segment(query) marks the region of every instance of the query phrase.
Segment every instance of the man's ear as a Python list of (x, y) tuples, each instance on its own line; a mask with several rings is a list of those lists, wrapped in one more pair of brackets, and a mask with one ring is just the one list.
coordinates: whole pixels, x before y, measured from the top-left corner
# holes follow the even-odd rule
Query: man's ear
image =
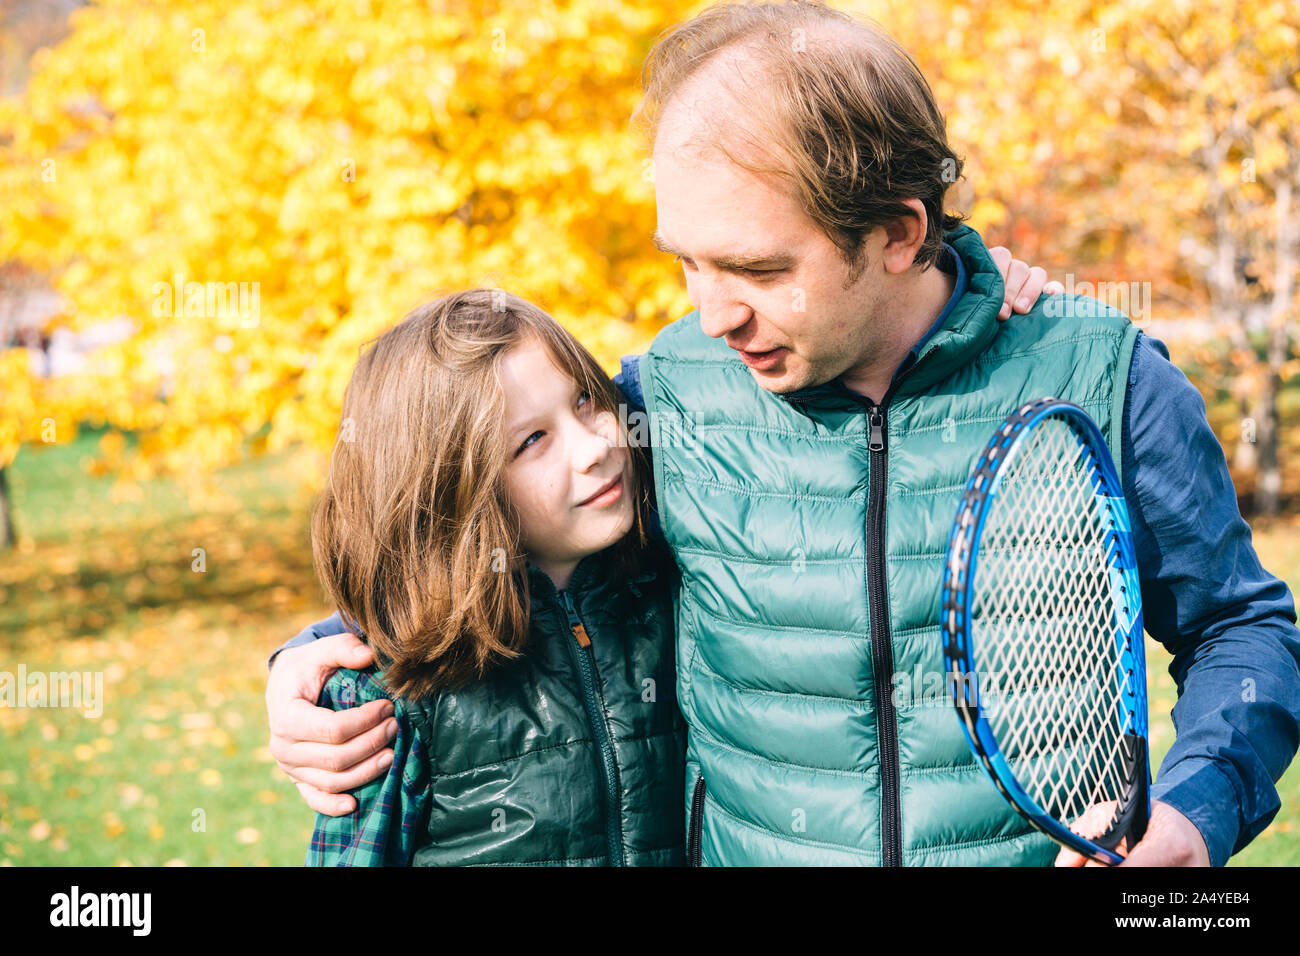
[(885, 231), (882, 259), (884, 270), (891, 274), (902, 274), (912, 267), (925, 239), (928, 227), (928, 219), (924, 205), (920, 199), (906, 199), (902, 201), (915, 215), (905, 215), (882, 226)]

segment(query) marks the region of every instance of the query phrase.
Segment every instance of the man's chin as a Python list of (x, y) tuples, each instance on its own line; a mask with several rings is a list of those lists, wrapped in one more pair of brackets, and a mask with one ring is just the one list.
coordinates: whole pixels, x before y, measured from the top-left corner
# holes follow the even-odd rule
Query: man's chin
[(765, 371), (747, 368), (751, 375), (760, 387), (772, 393), (782, 395), (796, 392), (808, 387), (807, 376), (807, 370), (800, 371), (789, 367), (791, 363), (787, 360), (775, 369)]

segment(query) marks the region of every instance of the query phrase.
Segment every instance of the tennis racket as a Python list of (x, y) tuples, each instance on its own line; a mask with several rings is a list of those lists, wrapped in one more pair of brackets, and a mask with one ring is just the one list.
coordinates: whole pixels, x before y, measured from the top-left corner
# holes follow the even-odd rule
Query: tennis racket
[[(1115, 850), (1126, 835), (1131, 849), (1144, 834), (1150, 813), (1146, 688), (1140, 586), (1127, 509), (1110, 453), (1097, 426), (1079, 406), (1046, 397), (1018, 409), (1001, 424), (976, 461), (951, 528), (942, 577), (941, 613), (948, 684), (970, 747), (1002, 795), (1022, 817), (1057, 842), (1099, 862), (1114, 865), (1123, 859)], [(1089, 809), (1114, 803), (1110, 810)]]

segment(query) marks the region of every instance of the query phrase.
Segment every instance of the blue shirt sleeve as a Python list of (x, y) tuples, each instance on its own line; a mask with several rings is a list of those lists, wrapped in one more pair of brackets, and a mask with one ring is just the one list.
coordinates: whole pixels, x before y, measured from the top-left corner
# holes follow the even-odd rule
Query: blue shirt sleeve
[(641, 383), (639, 365), (641, 354), (636, 354), (621, 357), (621, 371), (614, 377), (613, 381), (627, 399), (629, 412), (645, 412), (646, 406)]
[(1173, 654), (1170, 670), (1179, 695), (1172, 713), (1176, 737), (1158, 772), (1151, 796), (1175, 807), (1199, 828), (1216, 867), (1241, 850), (1270, 823), (1281, 805), (1275, 785), (1300, 747), (1300, 642), (1293, 599), (1286, 585), (1262, 567), (1239, 509), (1223, 450), (1209, 425), (1200, 393), (1170, 360), (1162, 342), (1140, 334), (1134, 353), (1126, 401), (1121, 464), (1140, 571), (1145, 628)]
[[(637, 413), (646, 414), (646, 406), (640, 374), (640, 353), (621, 357), (621, 371), (614, 377), (613, 381), (627, 399), (629, 416)], [(658, 542), (665, 542), (657, 510), (652, 509), (649, 534), (652, 539)], [(646, 454), (651, 457), (654, 451), (647, 443)], [(641, 429), (648, 441), (650, 429)]]
[(290, 640), (275, 650), (268, 660), (268, 670), (272, 667), (276, 656), (282, 651), (289, 648), (308, 644), (319, 638), (347, 632), (349, 630), (344, 624), (340, 615), (337, 611), (328, 618), (310, 625)]

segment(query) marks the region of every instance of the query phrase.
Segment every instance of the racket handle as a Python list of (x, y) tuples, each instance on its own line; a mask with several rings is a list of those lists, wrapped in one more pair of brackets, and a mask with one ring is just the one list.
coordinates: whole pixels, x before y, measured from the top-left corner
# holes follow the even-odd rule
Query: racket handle
[(1150, 774), (1146, 737), (1137, 735), (1127, 735), (1133, 740), (1135, 757), (1137, 765), (1135, 773), (1137, 780), (1137, 792), (1134, 804), (1133, 818), (1128, 831), (1128, 846), (1130, 850), (1145, 836), (1150, 816), (1150, 798), (1149, 794)]
[(1147, 743), (1145, 736), (1133, 734), (1124, 734), (1124, 740), (1128, 751), (1131, 755), (1130, 778), (1135, 780), (1135, 791), (1127, 814), (1127, 826), (1122, 820), (1115, 832), (1121, 835), (1127, 835), (1127, 844), (1130, 851), (1144, 837), (1149, 821), (1150, 812), (1149, 791), (1149, 767)]

